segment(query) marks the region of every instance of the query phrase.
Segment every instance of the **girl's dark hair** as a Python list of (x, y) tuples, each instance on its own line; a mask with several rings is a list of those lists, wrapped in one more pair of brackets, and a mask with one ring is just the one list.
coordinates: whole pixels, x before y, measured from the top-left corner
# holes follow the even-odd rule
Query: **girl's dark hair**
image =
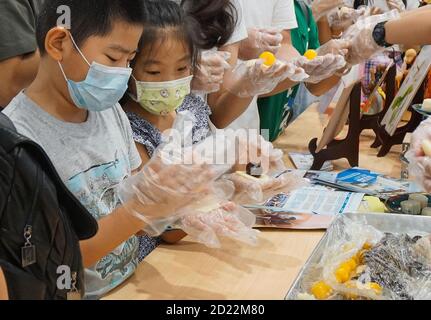
[(140, 51), (145, 55), (149, 55), (155, 50), (159, 50), (155, 46), (163, 42), (164, 40), (173, 35), (180, 41), (184, 42), (188, 46), (192, 59), (192, 65), (195, 66), (199, 59), (199, 55), (200, 51), (196, 44), (196, 27), (198, 27), (197, 22), (190, 16), (184, 13), (180, 6), (174, 2), (169, 0), (146, 0), (144, 7), (144, 31), (140, 41)]
[(198, 35), (199, 45), (202, 49), (210, 49), (216, 47), (220, 47), (226, 44), (232, 36), (236, 27), (238, 20), (238, 12), (231, 0), (182, 0), (181, 4), (184, 10), (198, 22), (200, 31)]

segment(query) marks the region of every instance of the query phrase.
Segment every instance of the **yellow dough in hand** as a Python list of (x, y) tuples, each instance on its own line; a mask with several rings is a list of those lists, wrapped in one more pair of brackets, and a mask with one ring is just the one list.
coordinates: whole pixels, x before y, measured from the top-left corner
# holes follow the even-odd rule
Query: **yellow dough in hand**
[(431, 141), (429, 140), (424, 140), (422, 143), (422, 148), (424, 152), (425, 155), (429, 157), (431, 157)]
[(263, 64), (267, 67), (271, 67), (275, 64), (277, 59), (276, 58), (274, 54), (270, 52), (266, 51), (259, 56), (260, 59), (264, 60), (264, 62)]
[(316, 51), (311, 49), (309, 50), (308, 50), (304, 53), (304, 57), (311, 61), (312, 60), (314, 60), (318, 55)]

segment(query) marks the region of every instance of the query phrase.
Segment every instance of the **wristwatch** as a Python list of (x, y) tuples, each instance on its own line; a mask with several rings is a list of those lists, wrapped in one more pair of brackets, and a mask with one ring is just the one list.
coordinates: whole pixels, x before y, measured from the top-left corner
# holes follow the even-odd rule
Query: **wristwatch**
[(393, 45), (388, 43), (385, 41), (386, 35), (385, 25), (387, 21), (384, 22), (378, 23), (375, 27), (372, 34), (374, 40), (379, 46), (384, 47), (390, 47)]

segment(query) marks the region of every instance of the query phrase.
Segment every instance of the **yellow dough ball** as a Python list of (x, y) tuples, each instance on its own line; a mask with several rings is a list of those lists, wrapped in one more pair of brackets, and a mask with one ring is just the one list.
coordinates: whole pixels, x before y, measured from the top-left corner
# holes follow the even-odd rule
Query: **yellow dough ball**
[(315, 59), (318, 55), (316, 51), (311, 49), (309, 50), (308, 50), (304, 53), (304, 57), (311, 61), (311, 60)]
[(270, 52), (266, 51), (267, 52), (263, 52), (259, 57), (260, 59), (264, 60), (264, 62), (263, 64), (268, 67), (272, 67), (276, 62), (277, 59), (276, 58), (274, 54)]

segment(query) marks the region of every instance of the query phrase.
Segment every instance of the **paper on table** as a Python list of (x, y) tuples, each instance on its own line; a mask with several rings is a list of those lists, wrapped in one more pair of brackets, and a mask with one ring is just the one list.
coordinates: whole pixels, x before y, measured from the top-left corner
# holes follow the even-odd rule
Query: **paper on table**
[[(310, 170), (313, 164), (314, 159), (312, 155), (308, 153), (290, 152), (289, 155), (293, 163), (297, 169), (302, 170)], [(333, 167), (332, 162), (328, 161), (326, 162), (325, 162), (322, 168), (322, 171), (332, 171)]]
[(290, 212), (307, 213), (317, 213), (323, 215), (335, 215), (350, 212), (356, 212), (358, 209), (365, 194), (361, 193), (340, 192), (334, 191), (323, 190), (319, 188), (302, 188), (291, 193), (288, 200), (283, 208)]

